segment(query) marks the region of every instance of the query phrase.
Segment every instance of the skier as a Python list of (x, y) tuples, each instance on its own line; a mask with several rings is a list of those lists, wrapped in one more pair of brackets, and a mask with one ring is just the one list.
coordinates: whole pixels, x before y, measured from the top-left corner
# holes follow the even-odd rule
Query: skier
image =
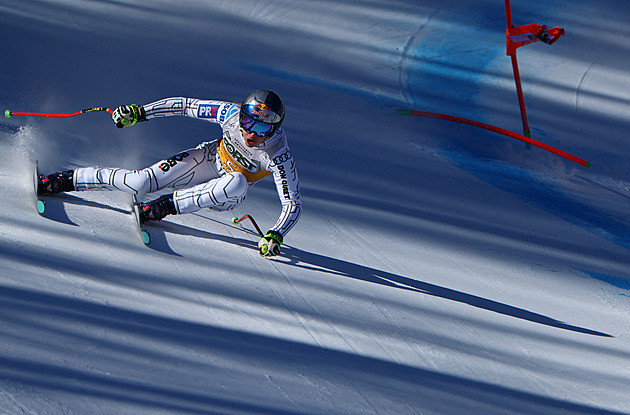
[(184, 151), (141, 170), (130, 170), (119, 168), (87, 167), (39, 176), (38, 195), (49, 195), (63, 192), (93, 190), (118, 190), (134, 194), (152, 193), (168, 187), (176, 191), (140, 205), (140, 223), (160, 220), (169, 215), (191, 213), (203, 208), (221, 211), (233, 209), (245, 199), (250, 186), (272, 173), (282, 206), (282, 212), (276, 223), (264, 236), (258, 244), (261, 254), (267, 256), (278, 255), (284, 238), (297, 222), (301, 214), (300, 190), (296, 167), (282, 125), (285, 113), (283, 102), (275, 92), (264, 89), (253, 91), (241, 104), (216, 100), (204, 100), (181, 97), (167, 98), (143, 105), (123, 105), (113, 111), (112, 118), (118, 128), (129, 127), (141, 122), (163, 117), (179, 115), (205, 120), (219, 124), (223, 131), (222, 138), (202, 143), (195, 148)]

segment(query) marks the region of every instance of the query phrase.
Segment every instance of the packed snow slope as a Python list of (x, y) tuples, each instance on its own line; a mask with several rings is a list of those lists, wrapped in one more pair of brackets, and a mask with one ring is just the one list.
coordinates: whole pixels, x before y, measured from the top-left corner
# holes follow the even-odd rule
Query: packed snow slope
[(155, 243), (143, 247), (129, 212), (128, 195), (110, 192), (70, 194), (49, 200), (47, 218), (35, 213), (31, 173), (35, 158), (44, 172), (93, 165), (140, 168), (220, 135), (218, 126), (177, 116), (117, 130), (106, 113), (91, 113), (65, 119), (14, 117), (0, 121), (0, 144), (2, 149), (0, 233), (0, 414), (630, 414), (630, 171), (628, 167), (630, 103), (630, 2), (619, 0), (511, 1), (515, 25), (534, 23), (565, 27), (567, 35), (552, 46), (536, 43), (517, 51), (533, 138), (592, 162), (589, 169), (508, 137), (446, 121), (399, 115), (394, 109), (405, 108), (443, 113), (491, 124), (517, 132), (522, 130), (510, 60), (505, 54), (505, 12), (502, 0), (200, 1), (0, 0), (1, 110), (67, 113), (89, 107), (145, 103), (172, 95), (241, 101), (252, 89), (274, 88), (287, 103), (286, 129), (301, 178), (305, 215), (286, 239), (281, 258), (260, 259), (251, 226), (231, 226), (230, 217), (250, 213), (266, 229), (275, 223), (281, 207), (270, 179), (254, 187), (245, 203), (232, 213), (203, 212), (172, 217), (151, 228)]

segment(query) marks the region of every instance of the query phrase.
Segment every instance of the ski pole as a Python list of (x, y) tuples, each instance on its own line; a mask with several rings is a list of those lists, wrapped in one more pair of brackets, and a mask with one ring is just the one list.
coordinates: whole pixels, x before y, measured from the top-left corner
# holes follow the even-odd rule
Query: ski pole
[(38, 113), (30, 112), (13, 112), (7, 109), (4, 113), (5, 117), (9, 118), (14, 115), (46, 117), (62, 118), (71, 117), (85, 113), (89, 112), (98, 111), (106, 111), (113, 114), (113, 110), (105, 107), (95, 107), (93, 108), (89, 108), (78, 111), (72, 113), (64, 114)]
[(264, 235), (257, 224), (253, 217), (247, 214), (239, 219), (238, 217), (233, 217), (231, 221), (234, 225), (246, 219), (250, 219), (250, 220), (258, 233), (261, 237), (264, 237)]

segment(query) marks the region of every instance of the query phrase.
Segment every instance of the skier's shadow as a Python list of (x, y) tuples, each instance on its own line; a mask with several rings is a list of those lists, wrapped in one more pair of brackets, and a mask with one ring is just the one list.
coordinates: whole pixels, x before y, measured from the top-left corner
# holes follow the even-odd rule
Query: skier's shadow
[[(604, 337), (614, 337), (609, 334), (569, 324), (544, 315), (496, 301), (403, 276), (354, 263), (301, 250), (288, 245), (284, 245), (280, 256), (270, 260), (299, 268), (322, 272), (372, 283), (433, 296), (465, 304), (474, 307), (534, 323), (585, 334)], [(173, 223), (169, 223), (165, 229), (170, 232), (202, 238), (208, 238), (252, 249), (258, 249), (255, 241), (213, 233)], [(196, 215), (211, 221), (237, 229), (243, 232), (258, 237), (256, 233), (246, 228), (233, 226), (201, 215)]]
[(57, 195), (44, 197), (40, 198), (46, 203), (46, 211), (43, 216), (50, 220), (73, 226), (80, 226), (68, 216), (65, 206), (67, 204), (78, 205), (95, 208), (106, 209), (119, 213), (131, 214), (130, 210), (126, 210), (109, 205), (93, 201), (91, 201), (66, 193)]
[[(67, 204), (77, 205), (94, 208), (106, 209), (115, 212), (124, 214), (129, 216), (129, 221), (130, 231), (134, 225), (131, 218), (132, 214), (131, 208), (127, 209), (114, 207), (108, 204), (101, 203), (80, 198), (66, 193), (42, 198), (46, 204), (46, 212), (43, 216), (50, 220), (73, 226), (80, 226), (68, 216), (66, 209)], [(151, 243), (147, 246), (154, 250), (177, 256), (181, 256), (170, 248), (163, 229), (157, 226), (146, 226), (151, 236)], [(140, 235), (138, 235), (138, 240), (140, 239)]]
[[(372, 283), (433, 296), (457, 302), (496, 313), (552, 327), (590, 335), (605, 337), (614, 337), (609, 334), (577, 326), (571, 325), (544, 315), (474, 295), (384, 271), (354, 263), (301, 250), (284, 244), (281, 256), (270, 259), (294, 267), (322, 272)], [(169, 222), (163, 229), (169, 232), (201, 238), (211, 239), (257, 250), (257, 243), (251, 240), (218, 234)], [(258, 234), (244, 227), (230, 225), (202, 215), (194, 215), (216, 223), (236, 229), (257, 238)]]
[(591, 335), (605, 337), (614, 337), (609, 334), (573, 325), (527, 310), (474, 295), (384, 271), (342, 260), (305, 251), (285, 245), (283, 249), (283, 253), (276, 261), (292, 266), (304, 269), (308, 269), (386, 286), (420, 293), (446, 299), (507, 316), (565, 330)]

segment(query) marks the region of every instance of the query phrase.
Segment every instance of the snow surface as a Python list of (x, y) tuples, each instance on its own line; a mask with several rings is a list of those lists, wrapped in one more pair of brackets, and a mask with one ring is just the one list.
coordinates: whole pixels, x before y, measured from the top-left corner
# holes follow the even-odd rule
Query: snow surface
[(630, 104), (630, 2), (619, 0), (512, 1), (514, 22), (565, 27), (567, 35), (552, 46), (536, 44), (519, 49), (518, 54), (532, 137), (592, 162), (589, 169), (513, 139), (464, 125), (396, 114), (395, 108), (408, 108), (451, 114), (522, 132), (510, 60), (505, 54), (505, 13), (503, 1), (473, 0), (223, 1), (173, 0), (0, 0), (2, 111), (70, 112), (89, 107), (144, 103), (173, 95), (241, 101), (253, 88), (274, 88), (287, 102), (286, 128), (302, 181), (304, 214), (277, 260), (259, 258), (253, 232), (229, 224), (231, 216), (251, 213), (264, 229), (274, 224), (280, 208), (271, 179), (256, 186), (236, 212), (219, 214), (208, 211), (170, 218), (152, 228), (154, 244), (145, 248), (134, 230), (126, 195), (111, 192), (71, 194), (49, 200), (48, 219), (37, 216), (31, 191), (32, 159), (46, 172), (86, 165), (141, 167), (219, 135), (217, 126), (185, 118), (158, 120), (119, 131), (104, 112), (64, 119), (14, 117), (0, 121), (2, 208), (0, 215), (0, 414), (630, 414), (630, 171), (628, 167)]

